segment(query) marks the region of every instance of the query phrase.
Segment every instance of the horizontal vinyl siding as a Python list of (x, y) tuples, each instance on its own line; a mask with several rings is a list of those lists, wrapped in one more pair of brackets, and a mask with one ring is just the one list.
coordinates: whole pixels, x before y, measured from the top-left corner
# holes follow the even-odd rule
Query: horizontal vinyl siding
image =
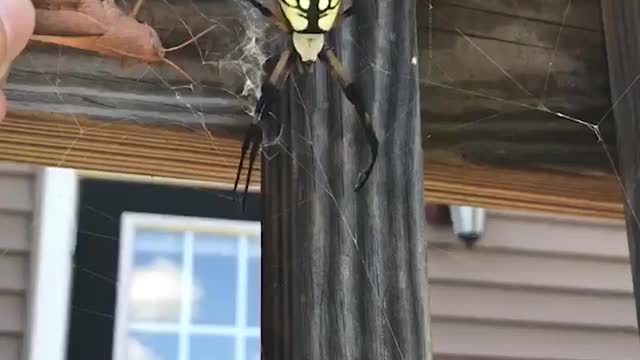
[(578, 327), (582, 328), (589, 327), (635, 332), (636, 323), (635, 317), (628, 316), (635, 311), (633, 298), (629, 296), (589, 295), (551, 291), (533, 291), (529, 289), (512, 289), (498, 288), (479, 285), (461, 285), (436, 283), (432, 285), (432, 312), (441, 318), (480, 320), (492, 320), (507, 323), (516, 323)]
[(23, 213), (15, 213), (1, 212), (0, 210), (0, 248), (3, 252), (22, 253), (28, 253), (30, 249), (30, 239), (32, 232), (33, 225), (31, 216), (27, 216)]
[(26, 324), (25, 317), (25, 307), (24, 296), (12, 294), (5, 294), (0, 297), (0, 316), (0, 334), (12, 334), (12, 335), (24, 333)]
[(13, 294), (17, 293), (24, 295), (29, 282), (28, 256), (25, 254), (16, 255), (10, 254), (0, 254), (0, 297), (4, 293), (9, 293)]
[(485, 236), (469, 251), (454, 236), (450, 227), (427, 227), (432, 333), (435, 360), (597, 360), (640, 359), (640, 343), (638, 337), (624, 224), (573, 220), (495, 212), (489, 212)]
[(432, 324), (434, 347), (436, 360), (440, 360), (439, 354), (454, 356), (465, 359), (505, 359), (568, 360), (592, 360), (596, 359), (609, 360), (623, 359), (628, 360), (638, 359), (638, 338), (636, 334), (623, 332), (607, 331), (598, 331), (586, 329), (563, 329), (548, 327), (540, 327), (517, 325), (495, 324), (483, 322), (474, 323), (467, 321), (443, 321), (435, 320)]
[(586, 293), (601, 293), (632, 294), (631, 274), (628, 263), (605, 260), (575, 258), (546, 255), (532, 255), (510, 252), (496, 252), (479, 249), (475, 251), (464, 249), (446, 251), (440, 254), (436, 251), (432, 251), (428, 259), (431, 271), (431, 279), (436, 282), (482, 283), (482, 284), (512, 287), (533, 287), (581, 292)]
[(33, 214), (35, 201), (34, 196), (36, 167), (7, 163), (0, 163), (0, 360), (24, 360), (23, 354), (27, 322), (27, 301), (30, 278), (29, 263), (30, 259), (34, 224)]
[(17, 359), (21, 359), (22, 353), (22, 343), (23, 339), (22, 336), (17, 336), (9, 334), (0, 336), (0, 359), (6, 359), (10, 360)]
[(33, 175), (25, 174), (15, 174), (7, 175), (2, 173), (2, 169), (0, 166), (0, 210), (10, 213), (24, 213), (28, 215), (33, 209), (34, 200), (33, 199), (34, 188), (33, 179)]
[[(495, 212), (488, 212), (488, 220), (484, 238), (475, 245), (475, 249), (508, 250), (521, 251), (529, 254), (534, 253), (540, 253), (560, 256), (564, 255), (572, 257), (581, 256), (593, 256), (600, 259), (607, 258), (627, 262), (628, 252), (625, 227), (622, 223), (586, 221), (568, 219), (556, 219), (536, 215), (514, 214)], [(428, 236), (429, 243), (439, 249), (455, 248), (460, 249), (464, 247), (453, 236), (450, 227), (434, 227), (430, 226)]]

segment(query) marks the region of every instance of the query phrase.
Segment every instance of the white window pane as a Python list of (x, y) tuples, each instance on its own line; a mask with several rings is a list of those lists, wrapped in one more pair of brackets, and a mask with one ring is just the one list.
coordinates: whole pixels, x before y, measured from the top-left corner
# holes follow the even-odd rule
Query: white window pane
[(125, 360), (173, 360), (178, 358), (178, 339), (177, 335), (154, 334), (130, 333), (127, 340), (126, 356)]
[(209, 360), (213, 359), (218, 360), (235, 360), (235, 338), (231, 336), (218, 336), (196, 335), (192, 335), (190, 338), (190, 355), (189, 360)]
[(236, 319), (236, 307), (238, 252), (238, 239), (230, 237), (204, 236), (200, 235), (195, 237), (194, 246), (194, 275), (200, 287), (199, 300), (199, 307), (192, 312), (192, 322), (200, 324), (228, 325), (235, 325)]

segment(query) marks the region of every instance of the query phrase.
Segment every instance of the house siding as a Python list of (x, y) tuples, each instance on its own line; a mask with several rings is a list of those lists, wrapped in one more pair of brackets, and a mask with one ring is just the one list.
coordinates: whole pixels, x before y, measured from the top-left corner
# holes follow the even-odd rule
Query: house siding
[[(624, 224), (505, 212), (489, 211), (485, 235), (471, 251), (453, 236), (450, 226), (438, 227), (427, 225), (428, 263), (432, 325), (432, 341), (435, 360), (611, 360), (640, 358), (640, 353)], [(34, 212), (39, 168), (0, 163), (0, 292), (0, 360), (26, 360), (28, 309), (27, 301), (31, 282), (30, 268), (35, 261), (34, 232)]]
[(469, 360), (473, 359), (528, 360), (538, 359), (553, 360), (595, 360), (639, 359), (640, 353), (625, 230), (624, 224), (489, 211), (485, 235), (471, 251), (454, 237), (450, 227), (427, 226), (428, 251), (428, 263), (434, 356), (435, 360)]
[(28, 317), (27, 311), (28, 307), (27, 299), (30, 286), (30, 264), (34, 224), (33, 215), (35, 204), (36, 176), (37, 172), (36, 167), (6, 163), (0, 163), (0, 334), (0, 359), (7, 360), (20, 360), (25, 358), (26, 333)]

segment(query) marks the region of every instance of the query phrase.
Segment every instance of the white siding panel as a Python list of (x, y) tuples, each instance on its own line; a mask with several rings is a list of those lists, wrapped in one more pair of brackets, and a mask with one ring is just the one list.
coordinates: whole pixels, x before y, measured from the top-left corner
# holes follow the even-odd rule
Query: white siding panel
[[(557, 255), (569, 255), (603, 257), (624, 261), (628, 259), (628, 249), (624, 224), (620, 223), (604, 223), (560, 218), (556, 219), (548, 217), (501, 213), (487, 211), (488, 221), (484, 237), (475, 246), (479, 249), (502, 249), (517, 250), (527, 252), (539, 252)], [(439, 226), (428, 226), (427, 230), (430, 245), (445, 249), (450, 247), (457, 248), (462, 248), (463, 244), (455, 238), (449, 227)]]
[(25, 330), (26, 323), (25, 320), (25, 309), (24, 296), (21, 294), (4, 294), (0, 293), (0, 334), (6, 334), (11, 333), (15, 335), (21, 335)]
[(640, 360), (640, 342), (638, 336), (626, 237), (624, 224), (489, 211), (485, 235), (472, 250), (467, 249), (454, 235), (450, 227), (427, 226), (428, 249), (428, 272), (430, 280), (430, 298), (434, 355), (436, 360)]
[(32, 248), (33, 224), (33, 211), (35, 207), (35, 183), (37, 167), (33, 166), (6, 162), (0, 162), (0, 360), (29, 360), (24, 357), (23, 347), (28, 338), (27, 329), (27, 309), (29, 301), (30, 272), (29, 268)]
[(26, 252), (30, 250), (33, 224), (32, 217), (24, 214), (8, 213), (4, 213), (0, 212), (0, 253), (7, 252)]
[(637, 334), (624, 332), (564, 329), (559, 329), (529, 326), (514, 326), (445, 321), (435, 320), (432, 325), (433, 342), (434, 350), (437, 355), (466, 357), (470, 359), (478, 359), (493, 358), (498, 359), (581, 360), (632, 360), (640, 358), (640, 345)]
[(36, 173), (36, 172), (39, 167), (35, 165), (31, 165), (22, 163), (10, 162), (0, 162), (0, 173), (7, 175), (26, 175), (31, 176)]
[(28, 271), (28, 259), (22, 255), (18, 255), (0, 254), (0, 291), (19, 292), (24, 292), (29, 284)]
[(5, 210), (21, 212), (29, 212), (33, 210), (34, 206), (34, 190), (33, 177), (25, 175), (21, 176), (16, 176), (12, 175), (8, 176), (3, 176), (0, 172), (0, 210)]
[(431, 279), (440, 282), (450, 281), (502, 285), (514, 287), (535, 287), (556, 288), (560, 290), (569, 290), (631, 294), (632, 288), (630, 268), (627, 263), (556, 257), (504, 252), (493, 252), (478, 250), (455, 249), (447, 251), (429, 251), (428, 262)]
[[(582, 221), (560, 218), (511, 216), (506, 214), (497, 213), (490, 213), (490, 223), (486, 230), (487, 240), (482, 246), (489, 246), (515, 248), (530, 251), (541, 251), (567, 255), (573, 254), (617, 258), (625, 261), (629, 255), (627, 243), (624, 223), (606, 223)], [(527, 230), (523, 234), (523, 229)]]
[(0, 335), (0, 359), (5, 360), (22, 360), (21, 353), (22, 355), (22, 341), (20, 337), (16, 336)]
[(561, 326), (584, 327), (598, 327), (630, 331), (634, 333), (636, 326), (636, 317), (629, 315), (635, 312), (633, 296), (627, 295), (618, 296), (600, 295), (590, 295), (556, 292), (539, 292), (528, 290), (445, 284), (438, 284), (431, 285), (431, 313), (434, 318), (453, 318), (472, 321), (480, 321), (485, 320), (501, 322), (516, 322), (526, 326), (530, 324), (544, 324)]

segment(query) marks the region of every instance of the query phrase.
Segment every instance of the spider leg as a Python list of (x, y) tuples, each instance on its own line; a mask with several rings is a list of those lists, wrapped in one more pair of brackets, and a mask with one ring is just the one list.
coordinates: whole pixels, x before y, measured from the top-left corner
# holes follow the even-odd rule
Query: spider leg
[(244, 0), (251, 4), (255, 8), (260, 11), (261, 14), (266, 17), (281, 29), (285, 31), (289, 31), (289, 27), (279, 11), (275, 11), (270, 7), (261, 3), (257, 0)]
[(364, 129), (371, 153), (371, 159), (369, 165), (362, 171), (359, 174), (355, 188), (356, 193), (362, 188), (368, 179), (372, 171), (378, 156), (378, 147), (379, 143), (372, 124), (370, 115), (366, 109), (364, 100), (361, 91), (358, 89), (345, 68), (331, 49), (325, 47), (319, 55), (320, 59), (327, 63), (331, 70), (333, 75), (338, 81), (346, 97), (353, 105), (358, 113), (360, 122)]
[[(277, 102), (281, 88), (290, 71), (289, 67), (290, 61), (291, 49), (287, 49), (279, 55), (279, 58), (269, 77), (261, 87), (261, 95), (256, 105), (255, 112), (256, 120), (250, 124), (246, 131), (241, 152), (241, 157), (237, 172), (234, 188), (236, 192), (239, 181), (245, 157), (250, 147), (249, 160), (249, 167), (246, 180), (242, 202), (242, 208), (244, 209), (253, 167), (260, 146), (262, 141), (262, 130), (259, 126), (269, 118), (274, 118), (272, 109), (272, 105)], [(275, 59), (273, 56), (268, 62)]]
[(338, 26), (344, 21), (353, 15), (354, 12), (353, 7), (354, 6), (351, 6), (339, 14), (335, 22), (334, 28)]
[(345, 11), (341, 12), (337, 19), (336, 24), (339, 24), (348, 18), (352, 16), (355, 11), (354, 9), (353, 11), (353, 6), (349, 6)]

